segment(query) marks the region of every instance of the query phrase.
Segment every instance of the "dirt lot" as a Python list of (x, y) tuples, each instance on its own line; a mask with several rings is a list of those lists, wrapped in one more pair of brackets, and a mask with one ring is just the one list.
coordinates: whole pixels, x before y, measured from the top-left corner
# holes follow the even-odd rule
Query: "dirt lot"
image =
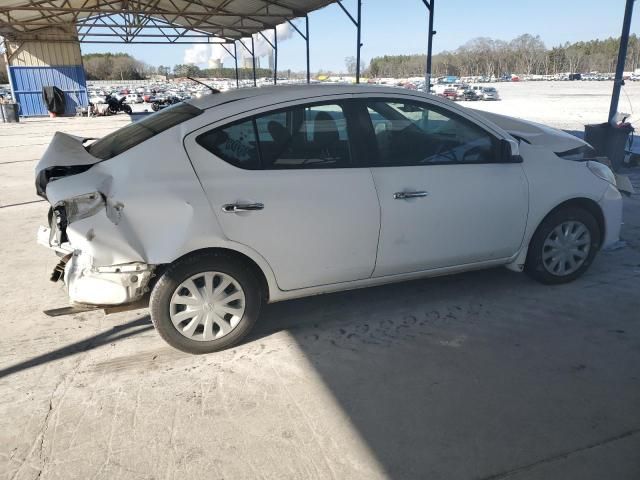
[[(624, 249), (601, 253), (586, 276), (573, 284), (545, 288), (525, 276), (500, 269), (329, 295), (268, 306), (251, 339), (235, 349), (197, 358), (170, 349), (155, 335), (145, 310), (105, 316), (99, 311), (49, 319), (41, 310), (65, 305), (65, 291), (47, 280), (56, 256), (34, 243), (37, 226), (44, 222), (47, 208), (34, 194), (32, 172), (36, 161), (55, 130), (97, 137), (129, 121), (122, 116), (97, 119), (39, 119), (15, 125), (0, 125), (0, 222), (3, 234), (0, 251), (0, 323), (0, 478), (11, 479), (169, 479), (335, 478), (340, 479), (640, 479), (640, 195), (625, 199)], [(574, 129), (585, 123), (604, 120), (611, 82), (576, 85), (562, 84), (498, 85), (504, 101), (473, 105)], [(640, 86), (630, 85), (630, 98), (640, 100)], [(640, 191), (640, 174), (631, 174)]]
[[(612, 81), (587, 81), (581, 82), (561, 81), (519, 82), (490, 84), (496, 87), (502, 99), (498, 102), (465, 102), (466, 106), (527, 119), (567, 130), (584, 131), (584, 124), (601, 123), (607, 120), (613, 85)], [(622, 90), (619, 105), (619, 111), (631, 114), (630, 121), (635, 122), (640, 119), (640, 82), (627, 81)]]

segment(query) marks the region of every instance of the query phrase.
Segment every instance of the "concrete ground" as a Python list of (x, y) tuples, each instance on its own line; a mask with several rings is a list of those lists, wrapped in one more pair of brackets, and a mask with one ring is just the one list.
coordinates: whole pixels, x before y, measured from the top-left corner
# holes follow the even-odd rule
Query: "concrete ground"
[[(499, 269), (316, 297), (267, 306), (251, 338), (237, 348), (206, 356), (190, 356), (171, 349), (155, 334), (145, 310), (105, 316), (99, 311), (49, 319), (41, 310), (67, 304), (62, 286), (47, 281), (57, 257), (34, 242), (37, 226), (45, 221), (47, 206), (34, 195), (32, 170), (55, 129), (96, 137), (128, 122), (127, 116), (94, 119), (39, 119), (15, 125), (0, 125), (0, 292), (0, 478), (9, 479), (179, 479), (198, 478), (227, 479), (379, 479), (639, 479), (640, 471), (640, 194), (625, 199), (624, 249), (601, 253), (586, 276), (571, 284), (554, 287), (538, 285), (525, 276)], [(640, 191), (640, 174), (631, 174)]]

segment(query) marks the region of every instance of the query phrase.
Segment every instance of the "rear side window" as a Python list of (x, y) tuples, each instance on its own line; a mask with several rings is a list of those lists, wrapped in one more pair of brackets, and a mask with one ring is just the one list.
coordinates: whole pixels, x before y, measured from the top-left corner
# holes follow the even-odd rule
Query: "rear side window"
[(299, 107), (288, 111), (269, 114), (256, 119), (262, 157), (262, 168), (268, 169), (333, 168), (348, 167), (351, 161), (346, 118), (341, 106), (336, 104)]
[(98, 140), (87, 147), (87, 151), (93, 156), (105, 160), (112, 158), (168, 129), (202, 114), (202, 110), (188, 103), (179, 103), (150, 115), (139, 121), (128, 125)]
[(196, 138), (196, 142), (209, 151), (231, 164), (238, 167), (246, 169), (258, 169), (260, 164), (259, 160), (255, 129), (253, 120), (248, 120), (243, 122), (230, 125), (226, 127), (210, 131), (200, 135)]
[(272, 112), (207, 132), (200, 135), (195, 139), (197, 143), (215, 155), (235, 166), (247, 169), (310, 169), (347, 167), (351, 165), (351, 152), (346, 117), (341, 105), (335, 104), (298, 106), (291, 109)]

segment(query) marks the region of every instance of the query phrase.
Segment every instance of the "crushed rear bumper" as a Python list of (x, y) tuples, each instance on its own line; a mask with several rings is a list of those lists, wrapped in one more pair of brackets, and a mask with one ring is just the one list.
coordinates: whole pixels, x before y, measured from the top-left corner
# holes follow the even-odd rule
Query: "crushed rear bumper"
[[(59, 255), (63, 256), (64, 270), (62, 277), (67, 289), (70, 302), (77, 305), (87, 305), (99, 307), (110, 307), (134, 303), (142, 299), (149, 290), (148, 285), (153, 275), (154, 267), (145, 263), (139, 262), (108, 266), (94, 266), (92, 257), (79, 250), (74, 250), (69, 243), (57, 244), (49, 228), (41, 226), (38, 232), (38, 243), (55, 251)], [(56, 269), (62, 268), (58, 265)]]

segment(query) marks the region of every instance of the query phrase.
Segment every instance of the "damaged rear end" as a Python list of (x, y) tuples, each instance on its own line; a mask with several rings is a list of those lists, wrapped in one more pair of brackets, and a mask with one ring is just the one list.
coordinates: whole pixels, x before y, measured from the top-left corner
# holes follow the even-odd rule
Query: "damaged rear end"
[(201, 109), (183, 102), (123, 127), (90, 144), (87, 139), (57, 132), (36, 168), (36, 191), (51, 204), (47, 225), (39, 228), (38, 242), (55, 251), (61, 258), (52, 275), (52, 281), (64, 280), (72, 305), (84, 308), (105, 308), (107, 313), (145, 306), (152, 277), (157, 266), (171, 261), (190, 248), (190, 238), (202, 238), (202, 222), (197, 221), (196, 209), (203, 210), (209, 207), (182, 146), (182, 131), (177, 126), (203, 113)]
[[(107, 308), (126, 305), (132, 308), (143, 306), (154, 268), (143, 261), (129, 261), (137, 256), (121, 239), (121, 233), (118, 229), (125, 205), (112, 197), (112, 177), (98, 167), (102, 159), (92, 156), (84, 146), (85, 139), (57, 132), (36, 168), (36, 192), (50, 203), (47, 226), (41, 226), (38, 231), (38, 242), (56, 252), (60, 259), (51, 276), (51, 280), (55, 282), (62, 280), (66, 286), (71, 304), (77, 307)], [(100, 250), (115, 248), (115, 252), (110, 254), (100, 254)]]

